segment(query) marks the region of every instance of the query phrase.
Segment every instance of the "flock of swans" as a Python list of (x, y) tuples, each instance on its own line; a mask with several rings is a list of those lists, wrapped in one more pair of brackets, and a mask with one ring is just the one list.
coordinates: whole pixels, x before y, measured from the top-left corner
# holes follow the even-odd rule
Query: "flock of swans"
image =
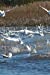
[[(27, 36), (29, 38), (33, 38), (35, 37), (34, 36), (38, 35), (42, 37), (46, 36), (44, 35), (48, 33), (48, 31), (44, 30), (43, 26), (40, 25), (40, 27), (39, 25), (35, 31), (29, 30), (28, 31), (27, 27), (24, 29), (19, 30), (15, 31), (14, 29), (14, 31), (10, 30), (7, 31), (9, 32), (0, 32), (1, 34), (1, 38), (2, 36), (1, 41), (4, 42), (8, 41), (11, 42), (15, 42), (22, 46), (25, 46), (28, 52), (31, 54), (31, 53), (35, 53), (36, 54), (37, 53), (36, 46), (36, 44), (33, 50), (32, 47), (26, 43), (25, 42), (21, 37), (23, 35), (19, 36), (19, 34), (23, 34), (24, 35), (26, 40), (27, 40)], [(12, 53), (12, 52), (7, 53), (9, 54), (1, 54), (2, 56), (8, 58), (6, 57), (11, 58), (13, 56)], [(50, 45), (50, 42), (47, 38), (46, 44), (47, 42), (47, 45)], [(34, 37), (29, 37), (31, 36), (29, 35), (33, 36)], [(7, 44), (7, 43), (6, 42), (6, 44)], [(11, 44), (11, 43), (10, 42), (10, 44)], [(6, 46), (5, 45), (5, 47), (6, 47)], [(13, 47), (12, 46), (12, 48), (13, 48)]]
[[(33, 52), (31, 53), (37, 53), (36, 47), (32, 50), (31, 46), (30, 46), (26, 44), (25, 43), (22, 39), (23, 38), (19, 37), (19, 34), (17, 37), (18, 32), (19, 33), (26, 35), (28, 37), (33, 37), (33, 35), (41, 35), (39, 36), (44, 37), (46, 35), (44, 34), (50, 33), (50, 32), (44, 30), (43, 28), (44, 27), (40, 25), (40, 27), (39, 25), (35, 31), (29, 30), (28, 31), (27, 26), (25, 29), (17, 30), (18, 31), (7, 30), (9, 31), (5, 33), (1, 32), (0, 32), (2, 37), (1, 41), (4, 41), (4, 43), (6, 39), (7, 40), (11, 42), (17, 42), (22, 45), (25, 45), (27, 49), (29, 52), (29, 53)], [(0, 10), (0, 17), (5, 17), (5, 14), (11, 11), (12, 10), (13, 10), (17, 7), (16, 6), (11, 9), (9, 9), (5, 11), (3, 10), (4, 11)], [(12, 53), (10, 52), (7, 54), (1, 54), (3, 57), (10, 58), (12, 57)], [(45, 11), (50, 15), (50, 11), (40, 5), (39, 7), (43, 9)], [(50, 42), (47, 38), (47, 45), (50, 45)]]

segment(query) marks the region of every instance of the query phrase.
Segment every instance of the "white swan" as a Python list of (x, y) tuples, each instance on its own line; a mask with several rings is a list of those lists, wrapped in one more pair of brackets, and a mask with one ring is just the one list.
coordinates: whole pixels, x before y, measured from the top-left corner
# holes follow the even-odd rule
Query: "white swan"
[(36, 46), (36, 45), (33, 46), (36, 48), (32, 49), (32, 53), (37, 53)]
[(44, 35), (43, 31), (40, 31), (40, 35), (43, 36), (44, 36)]
[(7, 55), (8, 54), (0, 54), (5, 58), (11, 58), (12, 57), (12, 53), (11, 52)]
[(33, 34), (33, 31), (32, 30), (28, 30), (27, 27), (24, 29), (23, 29), (16, 31), (10, 31), (12, 32), (23, 33), (27, 34), (25, 35), (32, 34)]
[(41, 29), (42, 25), (41, 27), (41, 23), (38, 27), (38, 29)]
[(31, 47), (27, 45), (26, 44), (26, 48), (27, 48), (30, 53), (31, 51)]
[(27, 29), (27, 26), (24, 30), (24, 31), (26, 35), (29, 34), (33, 34), (33, 31)]
[(47, 45), (50, 45), (50, 42), (47, 38)]
[(15, 9), (16, 7), (17, 6), (13, 7), (12, 9), (9, 9), (5, 11), (3, 10), (4, 11), (0, 10), (0, 17), (5, 17), (7, 12), (11, 12), (10, 11)]
[(36, 48), (35, 50), (34, 48), (32, 53), (37, 53)]
[(45, 8), (40, 5), (40, 7), (50, 15), (50, 10), (49, 10)]
[(40, 23), (40, 27), (39, 25), (34, 33), (33, 31), (33, 34), (40, 35), (40, 36), (44, 36), (43, 29), (43, 25), (42, 27)]
[(20, 37), (19, 40), (19, 41), (22, 46), (24, 43)]
[(44, 36), (43, 30), (43, 26), (41, 26), (41, 23), (39, 27), (38, 25), (39, 33), (41, 36)]
[(24, 44), (24, 43), (20, 37), (19, 38), (15, 37), (6, 36), (2, 35), (3, 39), (0, 40), (4, 42), (6, 40), (11, 41), (9, 42), (13, 41), (11, 42), (16, 42), (22, 45)]
[(32, 49), (31, 46), (26, 45), (27, 48), (30, 53), (37, 53), (36, 48), (36, 44), (35, 47), (34, 49)]
[(22, 45), (25, 43), (21, 40), (20, 43)]
[(10, 41), (19, 42), (20, 40), (20, 38), (13, 37), (1, 35), (3, 38), (4, 39), (6, 39)]
[(6, 40), (3, 38), (0, 40), (3, 42)]

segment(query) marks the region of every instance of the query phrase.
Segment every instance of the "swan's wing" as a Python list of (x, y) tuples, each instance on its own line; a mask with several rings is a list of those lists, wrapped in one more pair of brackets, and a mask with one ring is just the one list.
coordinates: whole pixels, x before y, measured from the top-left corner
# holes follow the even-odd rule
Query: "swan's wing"
[(16, 7), (17, 6), (14, 7), (11, 9), (6, 10), (5, 12), (9, 12), (15, 9)]
[(49, 11), (45, 8), (41, 6), (40, 5), (41, 8), (47, 12)]

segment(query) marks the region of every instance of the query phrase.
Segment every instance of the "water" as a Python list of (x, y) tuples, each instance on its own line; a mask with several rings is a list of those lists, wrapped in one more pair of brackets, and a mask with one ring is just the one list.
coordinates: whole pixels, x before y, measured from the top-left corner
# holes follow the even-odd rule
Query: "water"
[(15, 60), (17, 59), (13, 60), (13, 63), (12, 61), (3, 63), (0, 63), (0, 75), (4, 75), (2, 74), (7, 75), (29, 75), (27, 74), (32, 75), (50, 75), (50, 60), (29, 60), (31, 59), (27, 60)]
[[(0, 56), (0, 75), (29, 75), (27, 74), (32, 75), (50, 75), (50, 60), (48, 59), (44, 59), (42, 60), (38, 59), (36, 60), (32, 58), (27, 58), (31, 55), (23, 54), (25, 55), (22, 54), (18, 54), (20, 55), (16, 55), (11, 58), (4, 58), (4, 60), (2, 56)], [(43, 37), (39, 35), (35, 35), (32, 37), (31, 38), (23, 35), (21, 34), (19, 34), (24, 42), (26, 42), (24, 43), (32, 46), (33, 49), (35, 44), (37, 46), (36, 50), (37, 48), (38, 53), (44, 53), (48, 51), (50, 52), (50, 45), (47, 45), (47, 39), (49, 39), (50, 41), (50, 34), (45, 34), (45, 36)], [(36, 30), (35, 29), (34, 27), (28, 27), (28, 29), (32, 30)], [(22, 28), (17, 28), (16, 26), (16, 30), (20, 29)], [(11, 28), (11, 30), (15, 28), (11, 27), (10, 30)], [(4, 29), (6, 29), (5, 27)], [(40, 44), (40, 48), (39, 46)], [(50, 28), (49, 27), (49, 29), (50, 29)], [(22, 36), (21, 37), (21, 35), (22, 35)]]

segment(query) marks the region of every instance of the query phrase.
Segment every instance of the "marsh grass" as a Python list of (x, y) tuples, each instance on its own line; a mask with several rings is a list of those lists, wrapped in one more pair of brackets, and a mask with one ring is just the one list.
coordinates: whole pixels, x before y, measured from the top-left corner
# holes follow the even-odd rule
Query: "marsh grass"
[[(45, 2), (41, 1), (36, 1), (38, 2), (28, 3), (26, 6), (26, 4), (18, 6), (18, 5), (15, 7), (17, 8), (12, 11), (8, 13), (6, 13), (6, 16), (4, 18), (0, 17), (0, 26), (4, 26), (2, 25), (7, 26), (12, 26), (21, 25), (19, 26), (24, 25), (37, 25), (41, 23), (41, 24), (46, 25), (50, 25), (50, 17), (46, 12), (42, 10), (39, 6), (40, 5), (48, 9), (49, 11), (50, 7), (50, 1), (43, 1)], [(9, 6), (1, 6), (0, 9), (3, 10), (11, 9), (13, 7)]]

